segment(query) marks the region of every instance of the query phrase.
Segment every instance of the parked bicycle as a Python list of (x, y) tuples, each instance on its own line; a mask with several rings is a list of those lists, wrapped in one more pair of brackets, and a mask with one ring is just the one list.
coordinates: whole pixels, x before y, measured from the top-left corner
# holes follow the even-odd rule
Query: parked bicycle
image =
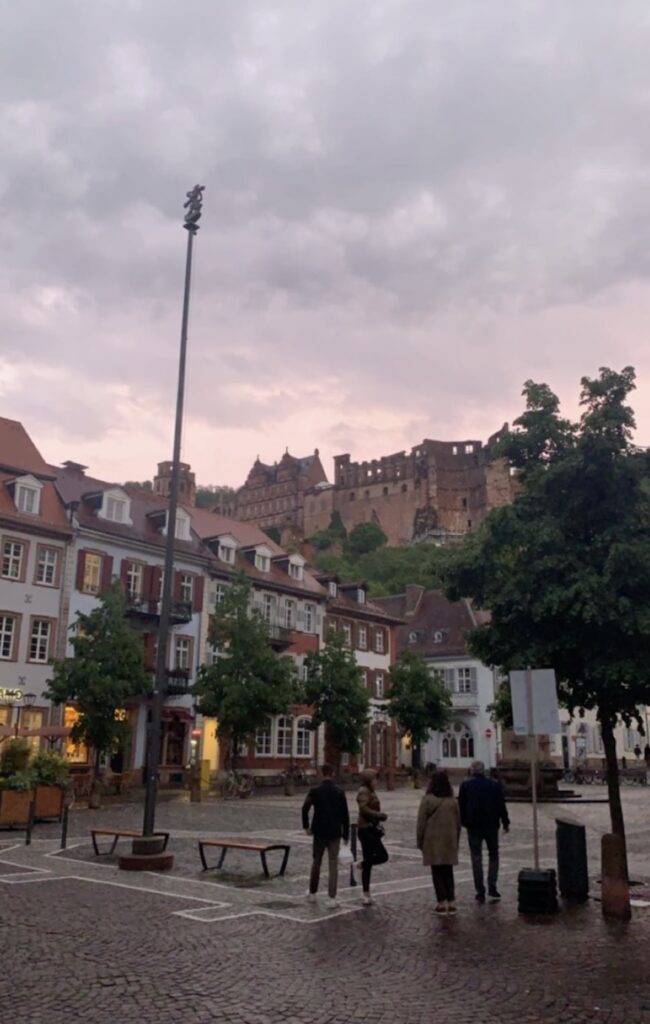
[(220, 795), (226, 800), (238, 798), (242, 799), (246, 799), (252, 796), (255, 790), (254, 781), (253, 777), (246, 773), (240, 773), (235, 770), (230, 770), (222, 780), (220, 786)]

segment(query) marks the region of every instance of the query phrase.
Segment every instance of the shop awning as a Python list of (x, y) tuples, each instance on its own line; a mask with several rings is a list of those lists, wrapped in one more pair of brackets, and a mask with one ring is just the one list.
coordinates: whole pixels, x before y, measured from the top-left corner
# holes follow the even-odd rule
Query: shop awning
[(185, 708), (163, 707), (161, 716), (163, 720), (181, 720), (190, 722), (194, 722), (194, 715), (191, 710)]

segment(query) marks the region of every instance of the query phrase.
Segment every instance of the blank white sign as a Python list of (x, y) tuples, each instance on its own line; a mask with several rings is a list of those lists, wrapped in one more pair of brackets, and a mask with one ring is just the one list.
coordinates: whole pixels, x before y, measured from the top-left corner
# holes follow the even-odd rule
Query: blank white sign
[(526, 682), (526, 671), (514, 671), (510, 673), (510, 680), (513, 715), (513, 727), (516, 735), (553, 735), (561, 732), (560, 724), (555, 673), (553, 669), (535, 669), (531, 671), (532, 683), (532, 723), (529, 719), (529, 711)]

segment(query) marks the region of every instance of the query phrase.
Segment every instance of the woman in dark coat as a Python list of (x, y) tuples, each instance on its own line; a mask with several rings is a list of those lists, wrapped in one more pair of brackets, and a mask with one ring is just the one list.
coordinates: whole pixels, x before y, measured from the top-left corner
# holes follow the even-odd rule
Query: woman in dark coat
[(459, 807), (446, 772), (437, 770), (432, 776), (426, 793), (420, 804), (417, 823), (417, 846), (422, 852), (424, 865), (431, 867), (432, 878), (437, 900), (435, 911), (439, 915), (456, 913), (453, 866), (458, 863), (458, 851), (461, 823)]

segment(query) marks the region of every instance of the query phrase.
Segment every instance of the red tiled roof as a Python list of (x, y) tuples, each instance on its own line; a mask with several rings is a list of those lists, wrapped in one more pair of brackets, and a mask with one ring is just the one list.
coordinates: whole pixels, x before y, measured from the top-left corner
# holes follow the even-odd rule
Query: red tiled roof
[(186, 507), (186, 511), (190, 514), (192, 521), (192, 528), (202, 540), (210, 539), (230, 533), (244, 548), (263, 544), (270, 549), (274, 557), (285, 553), (259, 526), (251, 522), (241, 522), (212, 511), (195, 507)]
[(9, 522), (17, 528), (23, 528), (29, 531), (35, 531), (53, 529), (68, 535), (72, 533), (65, 510), (53, 483), (49, 480), (42, 481), (40, 513), (35, 515), (20, 512), (16, 507), (13, 496), (6, 484), (16, 479), (16, 472), (11, 473), (0, 470), (0, 519), (5, 522)]
[[(426, 591), (419, 602), (416, 611), (397, 631), (397, 645), (399, 651), (407, 649), (431, 658), (457, 657), (469, 654), (466, 641), (466, 634), (475, 627), (471, 610), (467, 601), (449, 602), (441, 591)], [(404, 618), (406, 610), (406, 594), (374, 599), (376, 603), (393, 615), (399, 610)]]
[(52, 473), (29, 436), (20, 422), (0, 417), (0, 467), (9, 471), (31, 473), (39, 477), (51, 477)]
[(366, 600), (363, 604), (339, 590), (336, 598), (329, 597), (327, 608), (329, 614), (349, 615), (364, 618), (369, 618), (381, 620), (387, 623), (398, 624), (403, 622), (403, 616), (396, 615), (382, 607), (378, 599), (371, 601)]

